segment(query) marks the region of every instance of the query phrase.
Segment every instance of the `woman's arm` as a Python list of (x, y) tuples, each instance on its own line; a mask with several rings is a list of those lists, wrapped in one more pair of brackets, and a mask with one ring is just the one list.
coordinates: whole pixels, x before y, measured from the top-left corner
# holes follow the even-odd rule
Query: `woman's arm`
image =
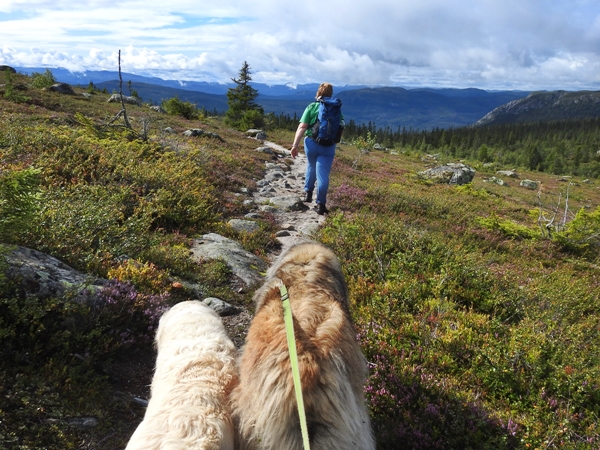
[(302, 137), (308, 128), (309, 125), (306, 123), (300, 122), (296, 131), (293, 143), (291, 149), (291, 154), (292, 158), (295, 158), (298, 154), (298, 147)]

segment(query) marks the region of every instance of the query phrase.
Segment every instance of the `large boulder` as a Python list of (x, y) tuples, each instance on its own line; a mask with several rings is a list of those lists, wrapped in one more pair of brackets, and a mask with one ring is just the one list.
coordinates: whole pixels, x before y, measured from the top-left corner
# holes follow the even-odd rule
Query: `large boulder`
[(6, 65), (0, 65), (0, 72), (3, 72), (7, 71), (11, 73), (17, 73), (16, 69), (13, 68), (13, 67)]
[(1, 254), (0, 257), (8, 264), (5, 274), (9, 280), (15, 282), (20, 293), (25, 296), (32, 296), (40, 298), (60, 297), (68, 291), (73, 293), (75, 299), (86, 303), (96, 297), (89, 294), (102, 289), (107, 284), (107, 280), (100, 279), (88, 276), (72, 268), (54, 257), (32, 249), (17, 246), (9, 248), (8, 252)]
[(462, 163), (449, 163), (445, 165), (436, 167), (419, 173), (422, 177), (440, 183), (456, 185), (463, 185), (469, 183), (473, 180), (476, 171), (472, 168)]
[(65, 83), (56, 83), (48, 88), (49, 91), (56, 92), (61, 94), (72, 95), (76, 95), (75, 91), (72, 88), (69, 84)]

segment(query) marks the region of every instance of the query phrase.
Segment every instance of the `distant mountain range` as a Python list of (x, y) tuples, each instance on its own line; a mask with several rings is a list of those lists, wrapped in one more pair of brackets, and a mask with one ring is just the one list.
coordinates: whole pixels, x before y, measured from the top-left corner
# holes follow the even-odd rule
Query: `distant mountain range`
[[(600, 117), (600, 92), (565, 92), (488, 91), (477, 89), (438, 89), (428, 88), (406, 89), (398, 87), (334, 86), (335, 95), (342, 100), (345, 119), (360, 124), (372, 123), (378, 127), (425, 129), (458, 127), (475, 124), (479, 125), (574, 118)], [(205, 82), (166, 80), (127, 73), (122, 73), (124, 93), (135, 90), (144, 101), (159, 104), (164, 100), (176, 96), (211, 111), (225, 112), (228, 108), (226, 94), (229, 88), (234, 87), (234, 83), (225, 84)], [(308, 103), (313, 100), (319, 84), (307, 84), (295, 86), (252, 83), (259, 93), (257, 101), (268, 112), (299, 117)], [(51, 68), (56, 80), (73, 85), (88, 86), (91, 81), (97, 88), (115, 92), (119, 90), (118, 71), (97, 71), (73, 72), (60, 68)], [(46, 68), (16, 68), (20, 73), (44, 72)]]

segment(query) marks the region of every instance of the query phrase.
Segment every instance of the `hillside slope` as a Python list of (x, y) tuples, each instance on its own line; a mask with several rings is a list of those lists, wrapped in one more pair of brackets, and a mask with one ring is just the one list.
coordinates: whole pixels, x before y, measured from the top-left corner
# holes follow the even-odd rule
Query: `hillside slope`
[(541, 121), (553, 121), (592, 118), (600, 117), (600, 91), (582, 91), (576, 92), (554, 91), (552, 92), (535, 92), (530, 94), (525, 98), (514, 100), (493, 110), (477, 121), (476, 125), (484, 125), (518, 123)]

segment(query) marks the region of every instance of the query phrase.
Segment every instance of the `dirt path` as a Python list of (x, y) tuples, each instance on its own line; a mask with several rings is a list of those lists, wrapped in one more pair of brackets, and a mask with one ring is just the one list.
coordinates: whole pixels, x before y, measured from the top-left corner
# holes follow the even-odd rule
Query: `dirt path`
[[(274, 260), (278, 255), (291, 245), (310, 239), (312, 234), (324, 223), (326, 217), (317, 214), (314, 202), (310, 204), (300, 202), (304, 195), (304, 177), (306, 166), (306, 156), (301, 153), (294, 159), (289, 171), (286, 171), (287, 166), (283, 164), (268, 164), (266, 176), (259, 183), (262, 187), (252, 195), (256, 204), (260, 204), (271, 198), (280, 197), (289, 197), (290, 208), (278, 208), (270, 210), (275, 216), (282, 230), (277, 236), (278, 240), (282, 243), (282, 249), (274, 254), (270, 255), (270, 259)], [(264, 145), (280, 153), (289, 155), (290, 151), (284, 147), (269, 141), (264, 141)], [(293, 204), (292, 197), (297, 197), (296, 205)]]

